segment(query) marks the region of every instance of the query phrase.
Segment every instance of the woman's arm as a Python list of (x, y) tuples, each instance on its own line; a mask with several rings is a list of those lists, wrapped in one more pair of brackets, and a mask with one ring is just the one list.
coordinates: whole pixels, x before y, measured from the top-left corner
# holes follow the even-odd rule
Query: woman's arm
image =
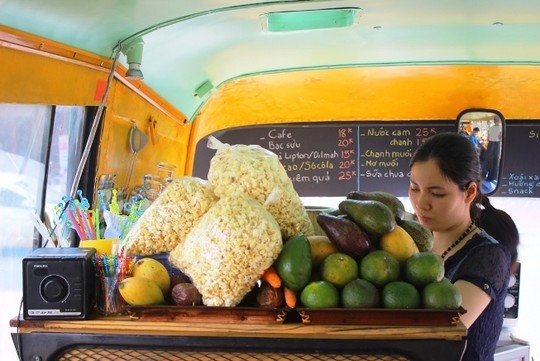
[(458, 279), (455, 284), (461, 293), (462, 297), (462, 306), (467, 312), (460, 318), (463, 324), (468, 328), (469, 328), (488, 305), (492, 298), (482, 289), (472, 283)]

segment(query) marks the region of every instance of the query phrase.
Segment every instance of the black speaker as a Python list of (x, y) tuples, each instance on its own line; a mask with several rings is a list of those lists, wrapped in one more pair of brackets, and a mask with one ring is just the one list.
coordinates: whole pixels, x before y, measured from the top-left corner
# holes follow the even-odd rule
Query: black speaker
[(95, 303), (96, 288), (95, 279), (95, 271), (93, 259), (95, 248), (40, 248), (33, 251), (30, 255), (23, 258), (23, 307), (25, 319), (84, 319), (88, 317)]
[(518, 316), (519, 302), (520, 275), (521, 267), (521, 263), (518, 262), (516, 271), (510, 275), (510, 278), (507, 291), (507, 294), (505, 298), (505, 312), (504, 316), (507, 325), (509, 325), (510, 321), (513, 320), (517, 321)]

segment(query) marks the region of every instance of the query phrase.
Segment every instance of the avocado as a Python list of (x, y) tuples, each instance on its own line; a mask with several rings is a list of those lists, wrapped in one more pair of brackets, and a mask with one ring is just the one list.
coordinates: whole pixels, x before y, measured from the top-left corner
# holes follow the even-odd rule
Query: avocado
[(339, 203), (339, 209), (346, 214), (367, 233), (374, 238), (380, 237), (380, 236), (393, 230), (397, 223), (394, 215), (388, 206), (381, 202), (373, 200), (362, 200), (346, 199)]
[(398, 220), (398, 225), (402, 227), (412, 238), (417, 246), (420, 252), (431, 251), (433, 246), (434, 241), (432, 232), (418, 222), (411, 220)]
[(307, 236), (300, 234), (291, 237), (285, 242), (281, 251), (275, 263), (276, 270), (286, 287), (294, 291), (300, 291), (310, 281), (312, 270), (312, 261), (310, 244)]
[(403, 219), (405, 211), (405, 208), (403, 204), (397, 197), (390, 193), (382, 191), (374, 191), (370, 192), (360, 191), (353, 191), (348, 193), (346, 197), (347, 199), (362, 200), (373, 200), (381, 202), (385, 204), (391, 210), (394, 215), (396, 219)]
[(337, 249), (357, 260), (361, 259), (370, 251), (372, 247), (369, 235), (365, 232), (354, 222), (345, 215), (336, 216), (328, 213), (320, 213), (317, 218), (318, 223), (324, 231), (329, 239), (334, 243)]

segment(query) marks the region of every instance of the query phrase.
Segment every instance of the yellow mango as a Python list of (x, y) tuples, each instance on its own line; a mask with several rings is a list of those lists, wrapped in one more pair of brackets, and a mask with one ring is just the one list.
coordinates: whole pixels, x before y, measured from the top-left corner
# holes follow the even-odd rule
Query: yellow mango
[(419, 250), (415, 242), (409, 233), (405, 229), (398, 225), (396, 225), (393, 230), (381, 236), (380, 241), (380, 248), (390, 253), (398, 260), (400, 264), (403, 264), (408, 258), (414, 254), (419, 253)]
[(330, 240), (327, 236), (313, 235), (315, 236), (309, 236), (307, 237), (310, 244), (312, 260), (312, 264), (316, 267), (320, 265), (325, 258), (329, 255), (333, 253), (338, 252), (338, 250), (334, 244)]
[(120, 282), (118, 288), (120, 294), (127, 304), (134, 306), (143, 306), (163, 304), (165, 303), (164, 295), (159, 286), (153, 281), (147, 278), (141, 277), (128, 277)]
[(160, 288), (163, 294), (169, 294), (171, 287), (170, 276), (168, 271), (164, 265), (156, 259), (147, 257), (138, 260), (132, 267), (132, 276), (137, 277), (142, 277), (147, 278), (155, 282)]

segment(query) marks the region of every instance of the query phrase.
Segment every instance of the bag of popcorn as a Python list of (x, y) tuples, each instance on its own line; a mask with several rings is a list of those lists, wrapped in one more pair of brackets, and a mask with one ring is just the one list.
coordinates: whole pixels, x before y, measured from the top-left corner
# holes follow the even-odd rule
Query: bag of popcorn
[(199, 220), (217, 200), (207, 181), (194, 177), (183, 176), (176, 179), (166, 187), (162, 194), (144, 212), (125, 237), (124, 250), (130, 255), (152, 255), (170, 251), (183, 241), (194, 226)]
[(245, 192), (265, 207), (279, 224), (284, 239), (297, 234), (314, 235), (314, 229), (306, 210), (287, 173), (276, 154), (258, 145), (231, 145), (221, 142), (214, 137), (209, 137), (208, 147), (217, 150), (216, 154), (212, 157), (208, 174), (208, 180), (217, 196), (221, 197), (238, 190)]
[(270, 213), (260, 204), (244, 193), (232, 192), (219, 199), (191, 230), (186, 239), (169, 253), (169, 262), (190, 278), (192, 282), (202, 296), (204, 305), (232, 307), (238, 305), (243, 298), (255, 285), (265, 270), (271, 266), (281, 251), (283, 243), (279, 226)]

